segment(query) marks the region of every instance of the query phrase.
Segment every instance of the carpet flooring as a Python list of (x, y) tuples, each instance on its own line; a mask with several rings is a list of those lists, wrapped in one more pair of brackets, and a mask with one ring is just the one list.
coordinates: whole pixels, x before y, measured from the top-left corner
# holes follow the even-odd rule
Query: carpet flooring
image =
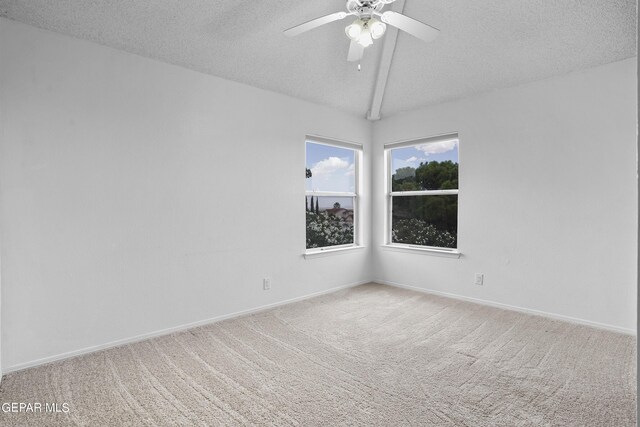
[(251, 315), (6, 375), (1, 385), (0, 402), (68, 403), (68, 413), (0, 413), (0, 425), (172, 426), (242, 425), (315, 426), (634, 426), (636, 392), (635, 337), (559, 321), (381, 285), (365, 285)]

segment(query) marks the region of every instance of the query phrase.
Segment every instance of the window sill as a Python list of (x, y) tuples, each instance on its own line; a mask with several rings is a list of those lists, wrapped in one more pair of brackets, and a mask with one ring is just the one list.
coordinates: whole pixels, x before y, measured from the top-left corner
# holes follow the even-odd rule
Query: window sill
[(436, 256), (452, 258), (460, 258), (462, 254), (456, 250), (452, 250), (429, 248), (406, 245), (386, 244), (381, 246), (385, 250), (395, 251), (402, 252), (407, 252), (418, 253), (426, 255)]
[(355, 246), (333, 248), (321, 249), (317, 249), (306, 251), (303, 255), (305, 259), (316, 258), (335, 255), (346, 252), (350, 252), (359, 250), (364, 249), (364, 246), (357, 246), (353, 245)]

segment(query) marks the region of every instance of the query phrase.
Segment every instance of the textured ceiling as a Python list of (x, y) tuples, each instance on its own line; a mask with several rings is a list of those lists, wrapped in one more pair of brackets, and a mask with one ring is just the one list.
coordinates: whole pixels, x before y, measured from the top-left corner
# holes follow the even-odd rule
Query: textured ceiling
[[(35, 26), (84, 39), (239, 82), (350, 111), (364, 116), (370, 105), (382, 43), (367, 49), (360, 73), (346, 60), (348, 41), (343, 31), (347, 20), (330, 24), (294, 38), (285, 37), (281, 31), (307, 20), (344, 9), (344, 0), (307, 1), (301, 0), (0, 0), (0, 15)], [(435, 42), (425, 44), (404, 33), (399, 35), (382, 107), (383, 116), (476, 93), (514, 85), (636, 56), (636, 1), (632, 0), (490, 0), (472, 2), (467, 0), (407, 0), (404, 13), (442, 30)]]

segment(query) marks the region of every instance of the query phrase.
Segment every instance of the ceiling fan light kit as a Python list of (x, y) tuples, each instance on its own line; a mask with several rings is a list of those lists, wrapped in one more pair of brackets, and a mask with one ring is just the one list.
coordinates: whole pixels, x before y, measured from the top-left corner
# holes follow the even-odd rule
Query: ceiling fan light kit
[(356, 20), (345, 27), (345, 33), (351, 41), (348, 57), (348, 62), (361, 61), (365, 48), (372, 45), (374, 40), (381, 38), (385, 33), (388, 25), (408, 33), (426, 42), (432, 41), (439, 34), (439, 30), (414, 19), (393, 11), (382, 12), (383, 8), (396, 0), (346, 0), (346, 6), (347, 12), (338, 12), (312, 20), (291, 28), (283, 32), (288, 36), (295, 36), (323, 25), (346, 18), (348, 16), (355, 16)]
[(374, 18), (373, 18), (368, 21), (368, 25), (371, 35), (373, 39), (378, 39), (384, 35), (386, 31), (387, 25), (378, 20)]
[(345, 32), (348, 37), (353, 41), (357, 41), (361, 34), (363, 30), (363, 24), (360, 19), (357, 19), (351, 24), (346, 27), (345, 28)]
[(345, 32), (348, 37), (362, 46), (367, 47), (374, 43), (372, 41), (378, 39), (383, 36), (386, 31), (386, 24), (374, 18), (372, 18), (365, 20), (359, 18), (345, 28)]

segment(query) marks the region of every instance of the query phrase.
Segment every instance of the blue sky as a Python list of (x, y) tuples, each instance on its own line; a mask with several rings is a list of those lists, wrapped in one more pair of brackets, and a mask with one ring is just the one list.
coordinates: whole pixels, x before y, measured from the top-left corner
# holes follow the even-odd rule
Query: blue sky
[(355, 192), (355, 152), (352, 150), (308, 142), (306, 144), (306, 168), (311, 169), (313, 175), (312, 178), (306, 179), (306, 191)]
[(395, 173), (397, 169), (404, 167), (411, 167), (415, 168), (419, 166), (421, 162), (439, 161), (438, 162), (449, 160), (458, 164), (458, 140), (448, 140), (408, 147), (393, 149), (391, 150), (392, 162), (392, 173)]
[[(313, 177), (306, 180), (306, 191), (343, 192), (355, 192), (355, 152), (348, 149), (308, 142), (306, 142), (306, 167), (312, 171)], [(421, 162), (450, 160), (458, 164), (458, 140), (448, 140), (391, 150), (393, 174), (399, 168), (409, 166), (414, 168), (418, 167)], [(330, 208), (336, 200), (344, 206), (348, 199), (340, 199), (324, 197), (320, 199), (320, 208)]]

